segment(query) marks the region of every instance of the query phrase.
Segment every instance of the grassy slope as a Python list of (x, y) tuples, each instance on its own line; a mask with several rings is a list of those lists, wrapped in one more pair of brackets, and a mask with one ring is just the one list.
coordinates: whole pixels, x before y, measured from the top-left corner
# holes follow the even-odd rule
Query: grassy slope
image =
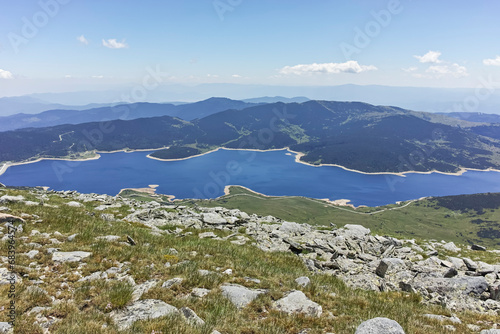
[[(229, 208), (236, 208), (246, 212), (252, 212), (263, 216), (272, 215), (288, 221), (292, 221), (317, 225), (328, 225), (332, 222), (340, 226), (347, 224), (360, 224), (369, 228), (375, 233), (406, 238), (446, 240), (462, 243), (477, 243), (488, 246), (500, 246), (500, 239), (490, 234), (488, 239), (480, 233), (481, 229), (490, 228), (500, 234), (500, 208), (484, 210), (483, 214), (479, 215), (473, 210), (466, 212), (448, 209), (437, 205), (437, 202), (431, 199), (426, 199), (413, 202), (404, 208), (377, 213), (373, 212), (402, 206), (409, 202), (404, 202), (399, 205), (392, 205), (375, 208), (359, 208), (355, 210), (348, 207), (341, 207), (329, 204), (323, 201), (299, 197), (266, 197), (241, 187), (230, 187), (230, 196), (224, 196), (214, 200), (201, 200), (195, 202), (200, 206), (221, 206)], [(486, 222), (480, 224), (471, 222), (478, 219)], [(359, 214), (372, 212), (372, 214)], [(479, 232), (483, 237), (478, 237)]]
[[(307, 333), (316, 334), (328, 332), (343, 333), (354, 333), (356, 327), (364, 320), (378, 316), (389, 317), (399, 322), (408, 334), (442, 333), (442, 323), (423, 317), (425, 313), (450, 315), (448, 311), (438, 306), (426, 306), (420, 303), (418, 296), (405, 293), (378, 293), (350, 289), (334, 277), (310, 273), (295, 255), (287, 253), (266, 253), (250, 245), (238, 246), (226, 241), (199, 239), (196, 235), (202, 231), (192, 230), (193, 235), (181, 238), (171, 235), (153, 236), (145, 226), (120, 221), (109, 223), (96, 216), (85, 214), (101, 203), (86, 203), (84, 208), (67, 207), (64, 203), (70, 201), (53, 195), (45, 203), (60, 206), (56, 208), (10, 204), (11, 213), (17, 215), (24, 213), (39, 215), (43, 222), (35, 224), (34, 219), (28, 219), (23, 232), (16, 236), (17, 240), (26, 239), (17, 244), (16, 271), (34, 281), (45, 275), (40, 286), (53, 296), (59, 291), (58, 299), (61, 303), (42, 313), (60, 319), (51, 329), (51, 333), (119, 333), (108, 317), (110, 310), (126, 306), (131, 294), (130, 286), (120, 283), (105, 283), (101, 280), (77, 283), (79, 277), (75, 275), (76, 265), (54, 263), (45, 250), (53, 245), (40, 235), (30, 236), (33, 229), (49, 233), (59, 231), (63, 235), (56, 237), (63, 243), (56, 245), (63, 251), (83, 250), (93, 252), (92, 256), (84, 261), (88, 264), (81, 270), (83, 276), (128, 261), (129, 272), (138, 284), (155, 277), (161, 281), (176, 277), (183, 277), (185, 281), (171, 289), (154, 288), (141, 297), (160, 299), (177, 307), (188, 306), (208, 323), (200, 328), (189, 327), (181, 318), (167, 318), (137, 322), (127, 333), (210, 333), (214, 327), (223, 333), (296, 333), (305, 328), (312, 329)], [(313, 284), (302, 289), (308, 297), (322, 305), (324, 314), (318, 319), (286, 315), (270, 310), (271, 300), (279, 298), (287, 291), (298, 288), (293, 279), (308, 274)], [(30, 292), (26, 289), (31, 284), (26, 278), (16, 289), (18, 315), (16, 333), (43, 333), (33, 324), (35, 315), (26, 315), (34, 306), (50, 306), (50, 299), (42, 293)], [(233, 282), (252, 287), (265, 288), (269, 291), (240, 312), (222, 296), (217, 288), (222, 282)], [(485, 328), (498, 321), (498, 317), (459, 312), (463, 324), (456, 325), (457, 334), (470, 332), (465, 324), (486, 321), (481, 327)], [(128, 234), (138, 242), (137, 246), (124, 246), (116, 242), (95, 241), (95, 237), (109, 234), (122, 236), (122, 242)], [(182, 297), (194, 287), (212, 288), (212, 293), (202, 299)], [(200, 276), (196, 269), (216, 270), (216, 267), (234, 269), (233, 276), (216, 275)], [(38, 255), (32, 260), (21, 254), (32, 249), (28, 242), (37, 242), (43, 245)], [(28, 200), (38, 200), (26, 192), (17, 190), (2, 190), (0, 194), (23, 195)], [(8, 305), (7, 286), (0, 286), (0, 305)], [(118, 217), (126, 215), (129, 207), (106, 210)], [(165, 268), (166, 254), (172, 263), (189, 260), (189, 264)], [(49, 269), (40, 271), (27, 269), (31, 261)], [(245, 282), (245, 276), (261, 279), (261, 285)], [(0, 321), (6, 321), (7, 309), (0, 311)], [(79, 234), (72, 243), (65, 240), (73, 233)], [(171, 247), (178, 249), (178, 255), (168, 255)], [(0, 248), (5, 251), (7, 244), (1, 241)], [(222, 236), (227, 233), (215, 230), (216, 235)]]

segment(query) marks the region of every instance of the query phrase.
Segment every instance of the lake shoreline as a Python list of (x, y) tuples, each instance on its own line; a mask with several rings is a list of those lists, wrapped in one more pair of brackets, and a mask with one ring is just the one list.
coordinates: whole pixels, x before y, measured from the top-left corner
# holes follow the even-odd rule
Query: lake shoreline
[[(173, 159), (165, 159), (153, 157), (150, 154), (146, 155), (147, 158), (159, 161), (180, 161), (198, 157), (221, 150), (264, 152), (279, 151), (286, 151), (295, 155), (295, 162), (314, 167), (322, 167), (324, 166), (337, 167), (347, 171), (368, 175), (391, 175), (403, 177), (406, 177), (406, 174), (429, 174), (436, 173), (446, 175), (450, 175), (459, 176), (468, 171), (474, 171), (487, 172), (491, 171), (496, 172), (500, 172), (500, 169), (489, 168), (485, 169), (463, 168), (456, 172), (444, 172), (436, 170), (426, 171), (382, 172), (366, 172), (350, 168), (336, 164), (313, 164), (300, 160), (305, 154), (305, 153), (294, 151), (287, 147), (283, 148), (262, 150), (258, 149), (246, 149), (221, 147), (196, 155), (183, 158)], [(0, 176), (6, 172), (9, 167), (39, 162), (44, 160), (65, 161), (83, 161), (96, 160), (100, 158), (102, 154), (107, 154), (123, 152), (126, 153), (143, 152), (154, 151), (169, 148), (165, 146), (160, 148), (146, 149), (123, 149), (111, 151), (89, 151), (83, 153), (94, 153), (95, 156), (87, 158), (76, 159), (64, 158), (39, 158), (35, 160), (11, 163), (5, 163), (0, 169)]]

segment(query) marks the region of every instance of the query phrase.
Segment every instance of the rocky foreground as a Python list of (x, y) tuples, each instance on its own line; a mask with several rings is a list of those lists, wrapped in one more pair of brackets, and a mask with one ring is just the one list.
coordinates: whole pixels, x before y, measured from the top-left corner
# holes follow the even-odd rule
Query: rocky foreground
[[(20, 232), (26, 224), (43, 224), (36, 215), (24, 214), (17, 216), (9, 214), (12, 205), (42, 206), (55, 207), (48, 202), (49, 196), (57, 195), (62, 198), (65, 206), (82, 208), (91, 203), (96, 203), (88, 214), (97, 216), (110, 224), (118, 220), (149, 227), (152, 235), (174, 235), (180, 237), (193, 236), (193, 230), (203, 230), (197, 238), (217, 240), (237, 245), (254, 245), (267, 252), (289, 252), (301, 259), (311, 273), (296, 279), (297, 289), (288, 291), (284, 296), (273, 301), (272, 309), (292, 315), (300, 314), (307, 317), (321, 317), (324, 311), (321, 305), (308, 298), (301, 290), (310, 284), (310, 276), (321, 273), (341, 278), (350, 288), (378, 291), (399, 291), (421, 295), (423, 303), (440, 305), (452, 312), (470, 311), (497, 317), (500, 313), (500, 251), (488, 250), (478, 245), (459, 247), (451, 242), (437, 241), (418, 242), (371, 234), (369, 229), (359, 225), (346, 225), (340, 228), (334, 226), (317, 228), (309, 225), (283, 221), (272, 216), (262, 217), (220, 207), (212, 208), (191, 207), (153, 202), (146, 203), (119, 197), (71, 192), (58, 192), (34, 189), (30, 192), (38, 200), (27, 200), (22, 196), (0, 196), (0, 217), (4, 243), (9, 239), (7, 228), (15, 225)], [(69, 264), (80, 282), (120, 280), (129, 282), (133, 288), (133, 294), (126, 307), (114, 309), (108, 314), (120, 332), (129, 329), (138, 320), (157, 318), (174, 314), (182, 317), (192, 326), (203, 326), (205, 321), (188, 307), (177, 308), (161, 300), (141, 298), (151, 289), (159, 287), (169, 289), (182, 283), (184, 277), (174, 277), (162, 280), (155, 278), (137, 284), (126, 263), (116, 263), (104, 271), (96, 271), (84, 276), (80, 273), (94, 252), (77, 250), (61, 251), (62, 244), (71, 243), (79, 234), (63, 234), (57, 231), (49, 233), (31, 229), (29, 236), (23, 238), (30, 246), (31, 250), (19, 255), (34, 260), (29, 264), (30, 270), (41, 272), (50, 270), (35, 260), (43, 254), (56, 264)], [(259, 296), (269, 292), (259, 287), (260, 279), (247, 277), (256, 287), (250, 288), (234, 283), (224, 283), (219, 286), (220, 293), (239, 309), (243, 309)], [(404, 333), (403, 328), (392, 319), (374, 318), (359, 325), (355, 333)], [(28, 311), (36, 316), (35, 322), (49, 334), (58, 317), (44, 315), (49, 307), (35, 307)], [(129, 236), (101, 235), (95, 241), (120, 244), (124, 247), (134, 247), (138, 241)], [(463, 323), (459, 317), (428, 314), (425, 316), (443, 322), (443, 331), (454, 331), (456, 324)], [(16, 274), (16, 282), (31, 283), (29, 289), (39, 289), (42, 294), (47, 292), (37, 286), (45, 284), (43, 276), (31, 281), (28, 274)], [(499, 324), (491, 323), (488, 330), (474, 322), (467, 325), (471, 332), (500, 333)], [(4, 256), (0, 259), (3, 264), (0, 270), (0, 284), (9, 284), (8, 258)], [(219, 272), (199, 269), (198, 275), (234, 275), (231, 267)], [(489, 263), (470, 259), (474, 252), (487, 254), (496, 261)], [(209, 293), (210, 289), (194, 288), (189, 294), (201, 299)], [(108, 212), (122, 207), (131, 207), (125, 216)], [(0, 324), (0, 333), (12, 332), (12, 326), (5, 322)], [(183, 265), (167, 259), (164, 265), (168, 267)], [(52, 302), (57, 303), (59, 295), (51, 296)], [(169, 254), (176, 255), (178, 250), (171, 249)], [(44, 242), (33, 242), (34, 237)], [(307, 329), (299, 333), (308, 333)]]

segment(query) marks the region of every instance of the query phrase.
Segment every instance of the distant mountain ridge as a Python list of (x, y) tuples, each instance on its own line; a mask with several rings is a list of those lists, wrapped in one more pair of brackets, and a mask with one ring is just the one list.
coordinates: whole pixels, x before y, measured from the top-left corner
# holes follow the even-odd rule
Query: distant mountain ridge
[[(455, 172), (461, 168), (500, 169), (500, 141), (493, 138), (500, 137), (497, 127), (485, 127), (480, 134), (473, 132), (480, 127), (463, 128), (446, 124), (449, 119), (441, 115), (411, 111), (395, 107), (376, 106), (360, 102), (311, 101), (302, 103), (276, 103), (257, 105), (242, 109), (229, 109), (190, 121), (169, 116), (111, 121), (105, 126), (110, 130), (103, 131), (99, 122), (41, 128), (24, 129), (0, 133), (0, 161), (19, 161), (41, 157), (75, 157), (83, 152), (95, 150), (108, 151), (123, 149), (147, 149), (170, 146), (170, 148), (156, 152), (154, 156), (160, 158), (176, 158), (190, 156), (219, 147), (253, 149), (274, 149), (287, 147), (303, 154), (300, 160), (313, 164), (335, 164), (366, 172), (442, 171)], [(215, 99), (207, 103), (217, 102), (228, 102)]]
[(62, 109), (50, 110), (35, 115), (19, 114), (4, 117), (0, 117), (0, 131), (6, 131), (31, 127), (39, 128), (64, 124), (77, 124), (100, 121), (117, 120), (127, 120), (163, 116), (179, 117), (185, 120), (192, 120), (196, 118), (201, 118), (217, 112), (229, 109), (241, 109), (258, 104), (222, 98), (211, 98), (200, 102), (173, 105), (169, 103), (148, 103), (144, 102), (102, 107), (85, 110), (66, 110)]

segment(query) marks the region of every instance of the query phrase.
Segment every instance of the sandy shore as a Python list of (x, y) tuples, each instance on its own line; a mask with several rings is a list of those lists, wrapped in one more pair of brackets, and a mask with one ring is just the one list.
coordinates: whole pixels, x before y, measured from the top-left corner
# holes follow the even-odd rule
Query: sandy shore
[(96, 153), (96, 155), (92, 157), (79, 159), (75, 159), (55, 158), (39, 158), (35, 160), (29, 161), (11, 163), (9, 162), (4, 164), (0, 169), (0, 175), (1, 175), (6, 172), (9, 167), (11, 167), (21, 165), (30, 164), (38, 162), (45, 160), (60, 161), (85, 161), (96, 160), (100, 158), (101, 157), (100, 155)]
[(453, 175), (458, 176), (468, 171), (491, 171), (500, 172), (500, 170), (491, 168), (485, 169), (462, 168), (456, 172), (444, 172), (435, 170), (423, 172), (421, 171), (388, 172), (365, 172), (345, 167), (341, 165), (335, 164), (321, 164), (317, 165), (306, 162), (300, 160), (305, 154), (301, 152), (293, 151), (288, 147), (276, 149), (261, 150), (257, 149), (248, 149), (230, 148), (220, 147), (213, 150), (192, 156), (183, 158), (175, 159), (164, 159), (153, 157), (149, 155), (147, 157), (151, 159), (162, 161), (180, 161), (202, 156), (208, 154), (221, 150), (246, 151), (262, 152), (279, 151), (285, 150), (288, 151), (287, 155), (295, 155), (295, 162), (314, 167), (328, 166), (337, 167), (341, 168), (347, 171), (354, 172), (362, 174), (371, 175), (393, 175), (397, 176), (406, 177), (406, 174), (414, 173), (417, 174), (428, 174), (437, 173), (447, 175)]
[[(117, 194), (120, 195), (123, 191), (127, 190), (130, 190), (138, 192), (145, 193), (152, 195), (156, 193), (156, 188), (160, 185), (148, 185), (148, 188), (127, 188), (121, 189), (119, 193)], [(169, 195), (168, 195), (166, 196), (171, 196)]]
[(233, 187), (239, 187), (244, 189), (250, 192), (260, 196), (267, 197), (289, 197), (287, 196), (274, 196), (268, 195), (261, 193), (255, 191), (251, 189), (241, 185), (226, 185), (224, 189), (224, 195), (217, 198), (219, 198), (228, 195), (230, 195), (230, 188)]

